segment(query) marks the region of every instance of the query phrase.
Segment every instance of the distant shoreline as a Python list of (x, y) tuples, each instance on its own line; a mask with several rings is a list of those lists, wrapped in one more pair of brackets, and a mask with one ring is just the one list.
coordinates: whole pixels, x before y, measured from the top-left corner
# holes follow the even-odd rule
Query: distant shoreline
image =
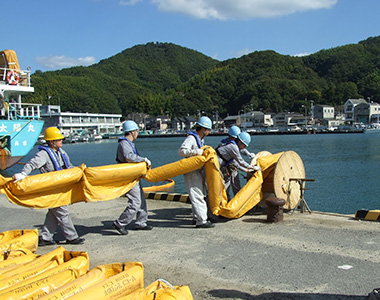
[[(302, 131), (264, 131), (248, 132), (252, 135), (294, 135), (317, 134), (331, 134), (354, 133), (364, 133), (364, 129), (359, 129), (355, 130), (336, 130), (332, 131), (324, 130)], [(156, 138), (179, 137), (184, 137), (188, 135), (185, 133), (171, 134), (173, 133), (167, 134), (143, 134), (142, 135), (140, 131), (139, 138)], [(116, 134), (114, 135), (104, 135), (102, 139), (116, 139), (123, 134)], [(209, 134), (209, 136), (226, 136), (228, 133), (220, 132), (214, 132)]]

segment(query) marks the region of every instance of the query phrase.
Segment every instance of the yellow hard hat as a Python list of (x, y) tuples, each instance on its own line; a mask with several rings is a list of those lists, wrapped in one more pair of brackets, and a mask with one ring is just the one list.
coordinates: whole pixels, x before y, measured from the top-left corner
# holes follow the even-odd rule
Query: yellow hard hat
[(64, 137), (60, 132), (58, 128), (54, 127), (49, 127), (45, 130), (44, 137), (45, 141), (60, 140), (64, 139)]

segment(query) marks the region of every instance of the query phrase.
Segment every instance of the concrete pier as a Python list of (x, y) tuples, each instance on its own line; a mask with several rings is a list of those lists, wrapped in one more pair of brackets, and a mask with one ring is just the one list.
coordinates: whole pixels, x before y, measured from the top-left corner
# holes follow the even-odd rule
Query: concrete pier
[[(86, 241), (84, 245), (61, 245), (68, 250), (79, 250), (89, 252), (91, 268), (101, 264), (117, 262), (140, 261), (144, 264), (145, 286), (161, 277), (174, 285), (188, 285), (195, 299), (361, 299), (367, 299), (368, 294), (372, 289), (380, 287), (380, 249), (379, 244), (380, 222), (360, 221), (353, 219), (353, 215), (322, 214), (317, 212), (288, 214), (284, 213), (283, 222), (273, 223), (266, 222), (266, 213), (246, 215), (241, 218), (219, 223), (212, 229), (195, 229), (192, 223), (191, 206), (185, 203), (155, 200), (148, 200), (149, 224), (155, 227), (152, 231), (134, 231), (132, 223), (128, 236), (120, 236), (111, 227), (112, 221), (120, 215), (127, 203), (125, 197), (98, 203), (81, 203), (70, 206), (71, 215), (78, 232)], [(40, 228), (44, 221), (46, 210), (36, 210), (22, 207), (9, 203), (4, 195), (0, 195), (0, 231)], [(43, 254), (52, 251), (56, 246), (39, 247), (37, 254)], [(56, 238), (64, 239), (59, 232)]]

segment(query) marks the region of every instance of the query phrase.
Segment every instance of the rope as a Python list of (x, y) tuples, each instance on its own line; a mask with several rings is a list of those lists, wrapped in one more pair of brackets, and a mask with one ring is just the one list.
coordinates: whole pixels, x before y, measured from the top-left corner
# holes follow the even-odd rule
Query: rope
[(175, 184), (174, 180), (172, 179), (167, 179), (168, 183), (161, 185), (157, 186), (143, 187), (143, 191), (146, 192), (164, 191), (169, 189), (173, 187)]
[(168, 282), (167, 280), (163, 279), (159, 279), (156, 281), (160, 281), (166, 284), (173, 289), (175, 289), (173, 285)]
[(23, 125), (24, 126), (19, 127), (8, 133), (3, 136), (0, 137), (0, 139), (2, 139), (12, 134), (13, 132), (20, 131), (27, 125), (32, 121), (34, 120), (30, 120)]

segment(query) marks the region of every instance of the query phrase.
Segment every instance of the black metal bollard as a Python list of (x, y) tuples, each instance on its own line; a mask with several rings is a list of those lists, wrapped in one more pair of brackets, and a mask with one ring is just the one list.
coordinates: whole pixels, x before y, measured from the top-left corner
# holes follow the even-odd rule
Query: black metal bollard
[(273, 197), (274, 198), (268, 198), (265, 200), (267, 207), (267, 222), (271, 222), (274, 223), (283, 221), (283, 205), (285, 204), (285, 200), (281, 198), (277, 198)]

